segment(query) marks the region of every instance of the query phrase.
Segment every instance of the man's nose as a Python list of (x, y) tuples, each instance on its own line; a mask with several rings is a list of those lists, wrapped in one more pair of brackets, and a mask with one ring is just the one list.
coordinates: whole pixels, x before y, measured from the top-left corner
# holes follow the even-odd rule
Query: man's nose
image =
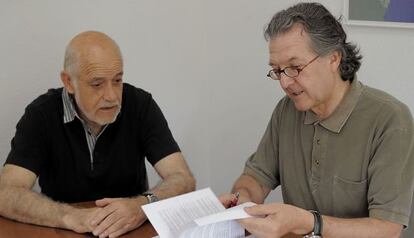
[(115, 89), (113, 85), (111, 84), (113, 83), (107, 83), (105, 88), (104, 95), (104, 99), (107, 101), (112, 102), (117, 100), (117, 94), (115, 93)]
[(281, 74), (280, 76), (280, 80), (279, 80), (281, 85), (283, 89), (287, 89), (290, 85), (294, 83), (295, 79), (287, 76), (285, 74)]

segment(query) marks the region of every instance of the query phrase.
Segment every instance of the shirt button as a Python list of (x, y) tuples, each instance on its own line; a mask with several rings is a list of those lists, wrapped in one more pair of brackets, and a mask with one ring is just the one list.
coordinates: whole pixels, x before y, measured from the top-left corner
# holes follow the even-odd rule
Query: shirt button
[(319, 146), (320, 144), (320, 139), (316, 139), (318, 140), (316, 141)]
[(320, 163), (319, 159), (318, 161), (317, 159), (315, 162), (316, 165), (319, 165)]

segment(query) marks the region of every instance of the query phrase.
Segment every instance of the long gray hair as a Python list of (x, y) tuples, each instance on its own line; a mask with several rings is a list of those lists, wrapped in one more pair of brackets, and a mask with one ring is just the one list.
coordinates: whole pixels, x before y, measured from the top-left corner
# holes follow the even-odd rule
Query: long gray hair
[(285, 10), (283, 10), (275, 14), (267, 26), (264, 35), (266, 40), (269, 40), (277, 35), (285, 33), (291, 29), (296, 23), (302, 24), (305, 30), (308, 34), (311, 40), (311, 46), (316, 53), (320, 55), (325, 55), (331, 52), (337, 51), (341, 53), (341, 61), (339, 67), (341, 77), (344, 81), (348, 80), (352, 82), (356, 73), (360, 67), (362, 58), (356, 45), (346, 41), (347, 36), (340, 22), (322, 5), (318, 3), (299, 3)]

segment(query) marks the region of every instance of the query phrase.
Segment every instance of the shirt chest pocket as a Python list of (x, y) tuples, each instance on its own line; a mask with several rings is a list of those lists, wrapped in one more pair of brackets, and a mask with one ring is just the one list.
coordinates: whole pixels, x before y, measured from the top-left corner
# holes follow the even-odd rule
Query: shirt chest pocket
[(368, 209), (367, 195), (368, 183), (366, 179), (361, 181), (352, 181), (342, 178), (338, 176), (333, 176), (333, 204), (334, 216), (345, 218), (349, 218), (364, 217), (368, 216)]

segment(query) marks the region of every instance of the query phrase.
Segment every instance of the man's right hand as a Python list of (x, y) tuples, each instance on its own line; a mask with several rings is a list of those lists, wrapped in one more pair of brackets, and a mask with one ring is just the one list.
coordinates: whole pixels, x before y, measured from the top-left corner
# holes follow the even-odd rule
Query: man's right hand
[(219, 196), (220, 203), (221, 202), (225, 208), (233, 207), (232, 206), (233, 204), (238, 205), (246, 202), (251, 201), (251, 199), (241, 193), (239, 195), (238, 200), (235, 194), (231, 193), (224, 193)]
[(92, 225), (92, 220), (99, 212), (102, 208), (96, 207), (92, 208), (74, 208), (69, 212), (68, 213), (63, 219), (65, 226), (65, 228), (72, 230), (79, 233), (91, 232), (97, 227)]
[(139, 196), (134, 198), (106, 198), (98, 200), (95, 202), (97, 206), (101, 208), (101, 209), (92, 222), (92, 225), (96, 226), (92, 232), (95, 236), (99, 236), (100, 238), (109, 237), (113, 238), (117, 237), (138, 227), (144, 223), (147, 219), (141, 207), (143, 205), (148, 203), (147, 198), (143, 196)]

